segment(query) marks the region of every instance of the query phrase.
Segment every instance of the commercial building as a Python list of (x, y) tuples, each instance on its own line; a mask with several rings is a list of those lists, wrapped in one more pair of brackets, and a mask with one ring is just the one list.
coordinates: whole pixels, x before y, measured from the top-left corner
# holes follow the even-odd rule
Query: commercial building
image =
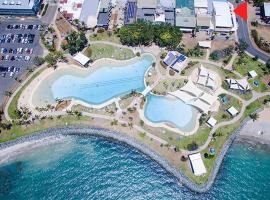
[(126, 5), (125, 14), (124, 24), (128, 24), (133, 23), (136, 21), (137, 9), (137, 0), (128, 0)]
[(100, 27), (108, 28), (110, 20), (111, 14), (111, 9), (112, 7), (111, 0), (101, 0), (100, 3), (98, 16), (97, 21), (97, 26)]
[(137, 14), (136, 18), (148, 21), (155, 23), (164, 22), (169, 23), (172, 25), (174, 25), (174, 15), (175, 1), (173, 0), (146, 0), (148, 1), (142, 0), (138, 0), (137, 3)]
[(39, 0), (0, 0), (0, 15), (20, 15), (27, 16), (36, 15), (38, 12), (40, 8), (41, 1)]
[(175, 26), (179, 27), (182, 31), (190, 31), (190, 32), (195, 29), (196, 25), (196, 19), (194, 5), (194, 1), (192, 0), (176, 0), (175, 17)]
[(74, 20), (77, 19), (88, 27), (93, 28), (97, 26), (99, 9), (100, 4), (100, 0), (60, 0), (60, 4), (59, 7), (60, 11), (66, 19), (70, 20)]
[(215, 29), (217, 31), (225, 32), (236, 31), (237, 29), (236, 17), (233, 11), (234, 9), (233, 5), (229, 2), (225, 1), (213, 1), (213, 13)]
[(261, 7), (261, 14), (262, 18), (266, 23), (270, 23), (270, 2), (264, 2), (262, 6)]

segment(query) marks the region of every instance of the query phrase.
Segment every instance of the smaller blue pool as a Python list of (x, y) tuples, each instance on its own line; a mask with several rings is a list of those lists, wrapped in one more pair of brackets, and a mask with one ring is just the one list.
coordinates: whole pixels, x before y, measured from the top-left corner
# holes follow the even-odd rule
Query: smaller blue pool
[(186, 104), (182, 101), (174, 97), (159, 96), (153, 95), (148, 95), (147, 98), (147, 103), (145, 107), (145, 111), (144, 113), (146, 118), (150, 121), (154, 123), (168, 123), (173, 125), (180, 129), (181, 131), (185, 131), (189, 132), (193, 130), (195, 126), (197, 120), (195, 120), (197, 116), (198, 112), (195, 108), (191, 106)]

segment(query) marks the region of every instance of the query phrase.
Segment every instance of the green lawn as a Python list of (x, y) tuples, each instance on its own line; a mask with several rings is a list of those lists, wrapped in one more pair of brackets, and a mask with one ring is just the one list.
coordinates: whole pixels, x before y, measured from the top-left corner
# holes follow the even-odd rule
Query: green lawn
[(210, 132), (211, 129), (207, 126), (205, 124), (201, 126), (200, 126), (199, 130), (193, 135), (191, 136), (187, 136), (182, 138), (177, 144), (181, 149), (188, 149), (188, 145), (192, 143), (194, 140), (198, 146), (202, 146), (206, 141)]
[(228, 101), (225, 105), (220, 99), (220, 106), (219, 111), (213, 114), (213, 116), (218, 122), (218, 123), (223, 121), (227, 121), (232, 119), (231, 115), (226, 111), (232, 106), (234, 107), (239, 111), (241, 110), (242, 104), (239, 100), (232, 96), (228, 95), (226, 95)]
[(78, 117), (74, 116), (64, 116), (60, 118), (48, 119), (46, 119), (38, 121), (34, 124), (28, 125), (29, 126), (24, 126), (16, 125), (14, 122), (10, 130), (2, 130), (1, 134), (0, 135), (0, 142), (4, 142), (17, 139), (18, 138), (22, 136), (29, 135), (35, 132), (45, 130), (49, 128), (56, 127), (62, 127), (66, 125), (66, 124), (71, 125), (87, 124), (87, 121), (89, 121), (89, 117), (85, 117), (83, 116), (78, 119)]
[[(270, 100), (270, 96), (265, 96), (267, 97), (263, 97), (252, 103), (248, 106), (247, 107), (241, 119), (237, 122), (233, 124), (222, 127), (221, 127), (216, 131), (216, 135), (214, 139), (215, 140), (212, 140), (207, 148), (201, 152), (205, 166), (207, 170), (207, 173), (203, 176), (198, 177), (193, 174), (192, 173), (190, 169), (183, 165), (181, 168), (193, 181), (199, 184), (205, 183), (208, 179), (209, 176), (212, 172), (214, 163), (220, 150), (223, 146), (223, 145), (230, 135), (238, 128), (239, 128), (243, 120), (251, 114), (260, 108), (263, 107), (264, 100)], [(204, 154), (207, 153), (209, 154), (209, 148), (214, 146), (216, 153), (213, 157), (204, 158)]]
[(102, 33), (98, 33), (95, 35), (91, 35), (90, 37), (90, 41), (108, 41), (113, 42), (119, 44), (121, 44), (120, 39), (117, 35), (118, 34), (112, 33), (110, 36), (106, 31)]
[(158, 84), (152, 91), (154, 94), (164, 94), (164, 95), (168, 93), (168, 92), (172, 92), (175, 91), (180, 88), (184, 86), (185, 85), (184, 80), (185, 79), (168, 79), (164, 80), (161, 80)]
[(16, 94), (13, 98), (8, 108), (8, 112), (9, 116), (13, 119), (16, 119), (17, 118), (16, 109), (17, 111), (18, 100), (23, 91), (36, 77), (42, 73), (45, 69), (43, 69), (37, 72), (36, 73), (34, 72), (32, 73), (35, 73), (24, 85), (23, 86)]
[[(245, 54), (243, 57), (244, 58), (239, 57), (234, 61), (233, 65), (236, 71), (242, 75), (243, 76), (247, 76), (249, 71), (255, 70), (258, 75), (255, 79), (250, 79), (249, 82), (252, 87), (255, 91), (262, 92), (269, 90), (269, 88), (267, 88), (266, 84), (262, 82), (262, 80), (264, 76), (267, 71), (266, 66), (258, 61), (252, 60), (254, 59)], [(257, 88), (254, 84), (254, 83), (255, 80), (259, 81), (259, 85)]]
[(110, 58), (118, 60), (125, 60), (133, 58), (135, 55), (131, 49), (126, 48), (122, 48), (111, 45), (103, 44), (94, 44), (87, 48), (84, 54), (93, 60), (97, 60), (101, 58)]

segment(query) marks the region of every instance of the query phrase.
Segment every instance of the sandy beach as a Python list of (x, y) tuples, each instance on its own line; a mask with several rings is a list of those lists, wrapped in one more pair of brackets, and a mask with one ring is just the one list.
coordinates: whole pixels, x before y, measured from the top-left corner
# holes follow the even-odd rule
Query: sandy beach
[[(259, 117), (256, 121), (250, 120), (245, 124), (239, 133), (238, 141), (248, 142), (248, 143), (256, 145), (260, 145), (268, 149), (270, 149), (270, 107), (266, 108), (260, 112), (259, 113)], [(260, 133), (261, 131), (262, 133), (262, 134)]]

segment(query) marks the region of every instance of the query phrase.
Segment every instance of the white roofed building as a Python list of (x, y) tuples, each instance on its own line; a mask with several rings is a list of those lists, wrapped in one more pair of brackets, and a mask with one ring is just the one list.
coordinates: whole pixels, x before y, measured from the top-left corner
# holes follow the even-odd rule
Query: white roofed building
[(234, 7), (233, 6), (230, 2), (226, 1), (213, 1), (213, 15), (214, 19), (215, 31), (228, 32), (232, 31), (236, 31), (237, 29), (236, 17), (233, 11), (234, 11)]
[(261, 14), (262, 18), (266, 23), (270, 24), (270, 2), (264, 2), (262, 7), (261, 5)]
[(232, 106), (233, 107), (231, 107), (227, 110), (230, 115), (234, 117), (235, 116), (239, 113), (237, 109), (236, 108)]
[(90, 61), (90, 59), (86, 56), (80, 52), (76, 54), (73, 58), (73, 59), (83, 66), (85, 66), (85, 68)]
[(208, 0), (194, 0), (194, 4), (195, 12), (197, 15), (202, 14), (207, 14), (208, 10)]
[(257, 74), (255, 70), (251, 70), (253, 71), (249, 71), (248, 73), (251, 78), (253, 78), (257, 77)]
[(217, 124), (217, 120), (212, 117), (210, 117), (207, 121), (207, 123), (211, 128), (215, 126)]
[(188, 58), (184, 55), (179, 53), (180, 52), (174, 51), (169, 51), (163, 61), (163, 63), (167, 65), (169, 67), (175, 71), (179, 73), (186, 67), (188, 62)]
[(69, 20), (73, 20), (77, 19), (81, 22), (82, 22), (87, 26), (91, 28), (97, 26), (97, 20), (99, 11), (100, 1), (101, 0), (60, 0), (59, 5), (59, 9), (65, 18)]
[(248, 90), (250, 90), (250, 86), (246, 78), (242, 78), (244, 79), (237, 79), (239, 80), (233, 79), (226, 79), (226, 81), (228, 84), (230, 89), (235, 90), (244, 91), (244, 92)]
[(211, 48), (211, 41), (199, 41), (198, 44), (200, 47), (205, 48)]
[(192, 170), (195, 176), (200, 176), (206, 173), (206, 169), (204, 164), (200, 153), (196, 153), (196, 154), (189, 155), (190, 162), (191, 164)]

